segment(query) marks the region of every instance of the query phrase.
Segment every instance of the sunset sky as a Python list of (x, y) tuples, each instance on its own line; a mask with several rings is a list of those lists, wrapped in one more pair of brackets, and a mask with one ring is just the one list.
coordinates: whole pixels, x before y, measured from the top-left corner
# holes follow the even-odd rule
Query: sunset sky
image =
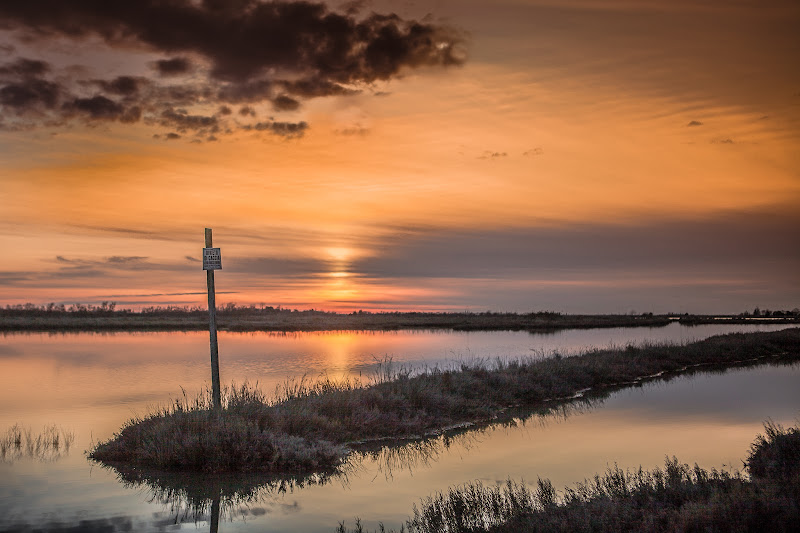
[(216, 273), (217, 301), (332, 310), (560, 311), (573, 313), (680, 312), (739, 312), (754, 308), (789, 309), (800, 306), (800, 8), (798, 0), (471, 0), (312, 2), (241, 0), (3, 0), (0, 4), (0, 241), (0, 305), (116, 301), (118, 306), (205, 305), (205, 276), (200, 264), (204, 227), (214, 228), (214, 245), (221, 247), (223, 270)]

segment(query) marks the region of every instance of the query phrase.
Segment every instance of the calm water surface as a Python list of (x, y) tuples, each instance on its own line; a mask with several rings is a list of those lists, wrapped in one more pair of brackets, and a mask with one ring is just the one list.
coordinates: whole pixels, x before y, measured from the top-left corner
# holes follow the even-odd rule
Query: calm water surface
[[(18, 423), (36, 430), (53, 423), (76, 433), (71, 451), (60, 459), (10, 458), (0, 461), (0, 531), (32, 530), (143, 531), (208, 530), (215, 494), (220, 506), (220, 531), (333, 531), (339, 521), (361, 517), (370, 528), (382, 519), (387, 526), (398, 527), (422, 496), (476, 479), (491, 483), (511, 477), (535, 483), (538, 477), (549, 478), (561, 489), (618, 463), (621, 467), (660, 467), (667, 455), (708, 468), (728, 465), (738, 469), (749, 445), (767, 417), (787, 425), (796, 423), (800, 414), (800, 368), (796, 365), (687, 376), (614, 393), (603, 400), (579, 403), (555, 413), (522, 414), (508, 423), (422, 443), (354, 455), (345, 475), (329, 479), (314, 478), (283, 486), (265, 479), (229, 480), (203, 478), (202, 490), (195, 479), (161, 479), (159, 483), (131, 483), (85, 459), (83, 453), (94, 441), (108, 439), (129, 417), (179, 396), (182, 386), (190, 396), (209, 383), (208, 336), (202, 333), (16, 334), (0, 338), (0, 432)], [(388, 359), (417, 368), (457, 364), (464, 360), (575, 354), (589, 347), (665, 341), (687, 342), (723, 332), (784, 329), (778, 325), (722, 325), (687, 327), (674, 324), (664, 328), (574, 330), (555, 333), (398, 331), (394, 332), (220, 333), (222, 382), (251, 380), (269, 392), (289, 377), (372, 376), (378, 361)]]

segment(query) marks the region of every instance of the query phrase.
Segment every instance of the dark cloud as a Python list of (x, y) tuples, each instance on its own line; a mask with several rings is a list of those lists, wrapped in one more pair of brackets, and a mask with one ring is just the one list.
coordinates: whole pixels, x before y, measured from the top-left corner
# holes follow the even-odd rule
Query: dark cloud
[(285, 122), (260, 122), (254, 125), (253, 128), (258, 131), (269, 131), (278, 135), (291, 138), (292, 137), (302, 137), (309, 127), (307, 123), (303, 121), (297, 123)]
[(162, 76), (175, 76), (185, 74), (192, 71), (192, 64), (187, 58), (173, 58), (169, 59), (158, 60), (152, 63), (154, 69)]
[(191, 115), (186, 110), (180, 109), (178, 110), (170, 109), (162, 111), (160, 125), (167, 127), (174, 127), (180, 132), (185, 132), (188, 130), (207, 130), (216, 131), (218, 123), (217, 118), (213, 116)]
[(542, 148), (541, 147), (537, 147), (532, 149), (531, 149), (524, 152), (522, 156), (538, 156), (543, 154), (544, 152)]
[(181, 138), (181, 134), (180, 136), (179, 134), (172, 132), (165, 134), (165, 139), (168, 140), (176, 140)]
[(111, 94), (125, 96), (131, 96), (137, 94), (143, 86), (150, 84), (148, 79), (140, 77), (124, 76), (120, 76), (110, 81), (99, 80), (95, 80), (95, 84), (99, 86), (104, 91)]
[(16, 61), (0, 66), (0, 79), (8, 76), (12, 76), (16, 78), (38, 77), (46, 73), (50, 70), (50, 65), (44, 61), (19, 58)]
[(297, 110), (300, 106), (300, 102), (286, 95), (282, 94), (272, 100), (273, 108), (277, 111), (292, 111)]
[(24, 115), (31, 112), (55, 108), (63, 91), (57, 83), (37, 78), (33, 78), (16, 83), (10, 83), (0, 88), (0, 104), (7, 111), (17, 115)]
[(63, 108), (68, 111), (84, 115), (91, 119), (119, 120), (125, 112), (125, 108), (121, 105), (103, 96), (95, 96), (91, 98), (76, 98), (70, 102), (64, 104)]
[(687, 127), (693, 127), (702, 126), (703, 124), (702, 122), (695, 120), (691, 120), (687, 125)]
[[(460, 31), (429, 21), (406, 20), (394, 14), (361, 14), (363, 2), (348, 2), (339, 13), (318, 2), (294, 0), (141, 0), (134, 2), (99, 2), (95, 0), (6, 0), (0, 3), (0, 26), (13, 38), (25, 39), (26, 47), (43, 47), (57, 38), (84, 43), (88, 37), (98, 39), (111, 49), (126, 53), (163, 55), (149, 64), (155, 71), (153, 80), (123, 72), (111, 79), (78, 79), (80, 69), (57, 69), (37, 58), (18, 58), (0, 67), (0, 112), (31, 126), (62, 124), (73, 119), (137, 122), (163, 126), (165, 122), (197, 138), (206, 138), (218, 119), (208, 116), (207, 109), (236, 104), (269, 104), (277, 111), (296, 111), (303, 99), (354, 94), (378, 81), (391, 80), (410, 68), (455, 66), (464, 63), (464, 39)], [(294, 136), (306, 128), (300, 124), (275, 122), (268, 128), (231, 120), (221, 131), (234, 132), (240, 128)], [(177, 106), (192, 108), (184, 114), (172, 110)], [(165, 78), (179, 80), (176, 85), (163, 85)], [(7, 45), (3, 50), (10, 54), (16, 50)], [(85, 73), (92, 65), (80, 65)]]
[(324, 79), (316, 78), (305, 79), (293, 81), (288, 81), (284, 80), (276, 83), (289, 93), (299, 97), (309, 98), (327, 96), (338, 96), (360, 94), (360, 90), (345, 87), (339, 84)]
[(357, 260), (351, 265), (353, 272), (380, 278), (402, 277), (506, 278), (529, 279), (544, 275), (570, 276), (574, 271), (606, 275), (633, 270), (660, 275), (667, 273), (715, 272), (767, 279), (780, 271), (791, 272), (793, 279), (800, 283), (800, 224), (800, 211), (777, 206), (774, 211), (722, 213), (710, 218), (653, 220), (634, 226), (596, 224), (489, 231), (442, 230), (430, 229), (398, 232), (382, 254)]

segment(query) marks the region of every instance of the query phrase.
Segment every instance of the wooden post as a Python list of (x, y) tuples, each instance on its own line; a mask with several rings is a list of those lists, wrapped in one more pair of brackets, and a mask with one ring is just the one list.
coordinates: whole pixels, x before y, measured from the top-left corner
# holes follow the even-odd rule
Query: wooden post
[[(213, 407), (217, 411), (221, 411), (221, 396), (220, 377), (218, 353), (217, 328), (216, 323), (215, 291), (214, 270), (210, 268), (207, 272), (208, 300), (211, 362)], [(205, 248), (213, 248), (212, 237), (212, 229), (205, 227)]]

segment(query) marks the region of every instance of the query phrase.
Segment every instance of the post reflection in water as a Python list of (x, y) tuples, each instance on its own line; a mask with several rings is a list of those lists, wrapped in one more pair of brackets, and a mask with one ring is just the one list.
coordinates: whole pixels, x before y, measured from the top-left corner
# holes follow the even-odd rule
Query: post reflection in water
[(333, 472), (309, 473), (305, 475), (286, 475), (233, 473), (221, 474), (152, 471), (145, 469), (117, 464), (99, 464), (103, 467), (114, 472), (118, 480), (125, 488), (138, 490), (145, 489), (147, 502), (162, 505), (169, 513), (170, 521), (175, 524), (207, 522), (212, 533), (218, 532), (220, 522), (261, 516), (269, 513), (265, 506), (278, 505), (281, 497), (312, 486), (323, 486), (335, 481), (346, 487), (350, 470), (347, 464)]

